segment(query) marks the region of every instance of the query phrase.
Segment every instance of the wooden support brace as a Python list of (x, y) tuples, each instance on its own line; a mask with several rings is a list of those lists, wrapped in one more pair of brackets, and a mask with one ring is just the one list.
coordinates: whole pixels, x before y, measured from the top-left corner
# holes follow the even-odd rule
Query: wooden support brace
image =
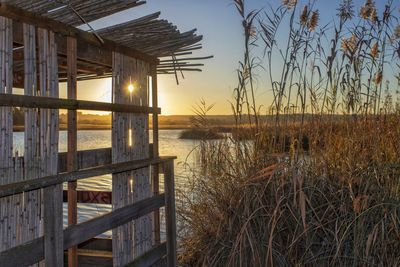
[(165, 207), (166, 227), (166, 231), (167, 241), (166, 239), (167, 247), (167, 267), (175, 267), (177, 264), (177, 258), (176, 251), (177, 247), (176, 242), (176, 220), (175, 199), (174, 176), (174, 164), (173, 160), (164, 163), (164, 172), (165, 194)]
[[(67, 37), (67, 89), (68, 99), (77, 99), (77, 43), (75, 38), (71, 37)], [(77, 110), (68, 110), (68, 129), (67, 133), (68, 137), (67, 164), (67, 172), (77, 171)], [(77, 181), (68, 182), (68, 224), (69, 226), (77, 224)], [(68, 249), (68, 267), (74, 267), (78, 266), (77, 247), (75, 246)]]
[(11, 106), (15, 107), (36, 108), (62, 109), (75, 110), (85, 110), (108, 111), (131, 113), (146, 114), (153, 113), (155, 112), (159, 113), (162, 111), (158, 108), (124, 104), (108, 103), (92, 101), (77, 100), (71, 99), (65, 99), (49, 97), (43, 97), (22, 95), (4, 94), (0, 94), (0, 106)]
[(19, 182), (12, 183), (4, 185), (0, 185), (0, 198), (31, 191), (38, 189), (60, 184), (66, 182), (68, 182), (107, 174), (116, 173), (127, 172), (127, 171), (140, 169), (151, 165), (158, 164), (162, 163), (166, 161), (176, 159), (176, 157), (159, 157), (150, 159), (136, 160), (120, 163), (110, 164), (89, 168), (84, 169), (72, 172), (62, 173), (48, 176), (31, 180), (27, 180)]
[[(153, 143), (153, 157), (159, 157), (159, 144), (158, 113), (154, 112), (152, 115)], [(158, 107), (158, 92), (157, 71), (157, 67), (154, 63), (151, 67), (152, 102), (152, 107)], [(153, 215), (154, 217), (154, 236), (155, 244), (160, 244), (160, 211), (156, 209)], [(159, 166), (154, 165), (153, 168), (152, 175), (153, 195), (159, 195)]]

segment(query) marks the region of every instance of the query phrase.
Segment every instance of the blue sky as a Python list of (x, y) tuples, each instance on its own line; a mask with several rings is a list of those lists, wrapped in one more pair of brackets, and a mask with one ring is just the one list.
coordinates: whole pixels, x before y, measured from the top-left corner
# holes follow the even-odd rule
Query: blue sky
[[(203, 49), (194, 54), (199, 56), (214, 55), (214, 59), (205, 61), (204, 72), (186, 73), (184, 80), (180, 79), (180, 85), (176, 85), (174, 75), (159, 75), (160, 104), (163, 114), (191, 114), (193, 105), (203, 97), (208, 104), (216, 104), (211, 113), (218, 114), (230, 114), (230, 103), (232, 91), (236, 84), (236, 75), (235, 71), (242, 56), (242, 42), (243, 35), (241, 25), (241, 20), (231, 0), (147, 0), (147, 4), (114, 15), (96, 22), (91, 23), (94, 28), (99, 28), (137, 18), (161, 10), (161, 18), (165, 18), (176, 25), (183, 32), (197, 27), (198, 33), (203, 35)], [(99, 81), (86, 84), (82, 82), (79, 98), (90, 99), (98, 101), (108, 101), (110, 97), (110, 81)], [(336, 9), (340, 0), (318, 0), (317, 6), (321, 14), (321, 23), (326, 23), (333, 19), (337, 12)], [(261, 71), (257, 81), (257, 99), (266, 104), (271, 100), (271, 93), (266, 85), (265, 72)], [(266, 8), (270, 5), (277, 6), (281, 0), (246, 0), (247, 10)], [(355, 0), (356, 14), (364, 0)], [(378, 8), (383, 11), (385, 0), (376, 1)], [(301, 7), (308, 2), (303, 0), (300, 4)], [(97, 91), (93, 99), (93, 90)]]

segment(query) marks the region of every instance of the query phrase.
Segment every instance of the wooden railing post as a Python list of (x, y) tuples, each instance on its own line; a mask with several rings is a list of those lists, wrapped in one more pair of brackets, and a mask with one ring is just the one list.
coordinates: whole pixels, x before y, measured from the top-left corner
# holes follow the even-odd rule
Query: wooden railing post
[(175, 199), (174, 176), (174, 163), (172, 159), (164, 164), (164, 173), (165, 195), (165, 212), (166, 224), (166, 228), (167, 260), (167, 267), (174, 267), (177, 265), (176, 248), (177, 247), (176, 242), (176, 220)]
[[(77, 99), (77, 42), (75, 38), (71, 37), (67, 37), (67, 91), (68, 99)], [(68, 110), (68, 133), (67, 168), (67, 172), (76, 171), (77, 169), (77, 110)], [(68, 182), (68, 224), (69, 226), (77, 224), (77, 181)], [(74, 267), (78, 266), (77, 248), (76, 246), (68, 249), (68, 267)]]
[[(158, 91), (157, 72), (157, 68), (156, 64), (151, 64), (151, 73), (152, 107), (158, 108)], [(159, 156), (159, 140), (158, 131), (158, 113), (154, 112), (152, 115), (153, 142), (153, 157), (155, 158)], [(152, 175), (153, 195), (155, 196), (159, 194), (159, 165), (152, 165)], [(156, 210), (153, 214), (154, 218), (154, 239), (156, 245), (160, 243), (160, 211)]]

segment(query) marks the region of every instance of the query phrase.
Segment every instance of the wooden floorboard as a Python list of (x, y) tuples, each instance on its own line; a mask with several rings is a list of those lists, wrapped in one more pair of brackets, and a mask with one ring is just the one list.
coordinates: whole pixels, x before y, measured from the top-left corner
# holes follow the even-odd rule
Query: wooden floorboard
[[(113, 266), (112, 253), (111, 251), (98, 250), (78, 249), (78, 266), (81, 267), (91, 267), (98, 266), (100, 267)], [(66, 252), (65, 254), (64, 261), (64, 265), (68, 267), (67, 262), (68, 257)]]

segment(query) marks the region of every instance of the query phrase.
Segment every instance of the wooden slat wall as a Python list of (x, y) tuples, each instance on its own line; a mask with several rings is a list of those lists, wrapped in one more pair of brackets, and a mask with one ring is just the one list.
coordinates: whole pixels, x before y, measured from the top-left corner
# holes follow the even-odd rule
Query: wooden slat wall
[[(45, 260), (46, 266), (63, 266), (63, 229), (62, 184), (46, 187), (43, 191), (43, 227), (45, 250)], [(39, 95), (42, 96), (58, 98), (59, 91), (58, 86), (57, 50), (55, 42), (55, 37), (54, 33), (45, 29), (38, 28), (38, 42), (39, 84)], [(40, 123), (40, 177), (57, 174), (58, 170), (58, 137), (59, 139), (58, 129), (59, 113), (57, 109), (39, 109)]]
[[(1, 199), (0, 230), (0, 251), (22, 244), (44, 235), (45, 262), (47, 266), (62, 266), (63, 262), (62, 215), (62, 184), (50, 186), (43, 190), (36, 190)], [(0, 141), (0, 165), (1, 169), (0, 184), (8, 184), (28, 180), (32, 180), (40, 177), (57, 174), (58, 170), (58, 110), (52, 109), (25, 109), (24, 157), (17, 157), (13, 158), (12, 115), (10, 107), (0, 107), (0, 124), (1, 128)], [(38, 29), (31, 25), (23, 24), (24, 52), (24, 95), (29, 96), (44, 96), (58, 98), (57, 52), (54, 33), (44, 29)], [(12, 90), (12, 23), (9, 19), (0, 18), (0, 77), (2, 93), (11, 94)]]
[[(0, 184), (6, 184), (13, 181), (14, 174), (13, 151), (12, 142), (13, 122), (11, 107), (0, 107)], [(0, 92), (6, 94), (12, 94), (12, 22), (12, 20), (0, 16)], [(14, 204), (20, 200), (20, 196), (14, 196), (0, 199), (0, 251), (3, 251), (17, 244), (17, 237), (14, 226), (18, 217), (16, 213), (18, 209)]]
[[(112, 155), (113, 163), (123, 162), (130, 160), (148, 158), (149, 152), (148, 115), (119, 113), (115, 112), (113, 115), (112, 146)], [(137, 105), (148, 106), (148, 99), (147, 76), (149, 72), (149, 65), (140, 61), (123, 55), (119, 53), (113, 52), (113, 103), (129, 103)], [(152, 247), (152, 217), (148, 215), (113, 230), (113, 248), (114, 266), (122, 266), (132, 261), (134, 257), (142, 254)], [(113, 175), (112, 189), (113, 199), (113, 209), (117, 209), (140, 200), (151, 196), (150, 173), (150, 167)], [(128, 86), (131, 81), (135, 86), (133, 93), (128, 92)]]

